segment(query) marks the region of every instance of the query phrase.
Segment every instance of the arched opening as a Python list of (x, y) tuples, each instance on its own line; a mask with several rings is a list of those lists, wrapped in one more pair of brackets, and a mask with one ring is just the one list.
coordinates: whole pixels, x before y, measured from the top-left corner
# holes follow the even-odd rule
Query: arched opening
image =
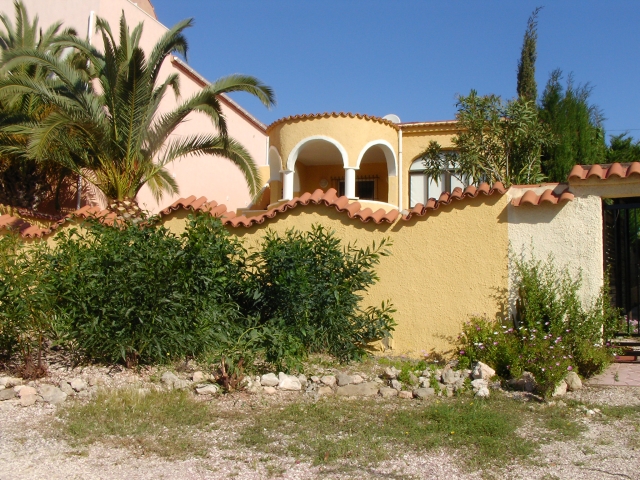
[(359, 164), (359, 168), (356, 172), (356, 196), (361, 199), (388, 202), (392, 201), (389, 197), (389, 172), (386, 155), (382, 147), (377, 144), (368, 148), (361, 157)]
[(358, 169), (356, 173), (356, 196), (364, 200), (373, 200), (394, 203), (397, 199), (397, 166), (395, 153), (389, 143), (383, 140), (376, 140), (366, 145), (361, 152), (357, 164)]
[(345, 172), (344, 168), (347, 162), (345, 149), (332, 139), (316, 137), (307, 139), (297, 146), (292, 152), (287, 163), (288, 170), (293, 172), (293, 196), (298, 196), (306, 192), (312, 192), (318, 189), (325, 191), (332, 187), (339, 191), (344, 182)]

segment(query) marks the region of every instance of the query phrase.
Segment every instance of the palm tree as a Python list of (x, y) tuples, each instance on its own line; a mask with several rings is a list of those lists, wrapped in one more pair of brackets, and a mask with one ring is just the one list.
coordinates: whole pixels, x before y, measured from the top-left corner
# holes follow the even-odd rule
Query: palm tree
[[(5, 203), (12, 207), (35, 209), (40, 201), (51, 194), (52, 184), (57, 204), (61, 186), (71, 172), (61, 166), (47, 162), (38, 163), (24, 155), (27, 137), (19, 135), (0, 135), (0, 149), (2, 153), (0, 160), (0, 202)], [(15, 25), (6, 14), (0, 14), (0, 20), (5, 30), (0, 29), (0, 48), (4, 51), (20, 49), (31, 49), (60, 58), (63, 50), (54, 44), (60, 35), (74, 35), (75, 31), (71, 29), (61, 30), (63, 24), (56, 22), (43, 31), (39, 26), (39, 20), (37, 16), (31, 20), (22, 1), (15, 1)], [(48, 114), (48, 108), (34, 94), (23, 94), (4, 99), (0, 107), (0, 125), (5, 126), (31, 121), (37, 121)], [(42, 82), (48, 76), (47, 70), (36, 65), (22, 65), (4, 74), (25, 76)], [(73, 61), (73, 56), (66, 56), (67, 61)]]
[[(28, 156), (37, 160), (53, 160), (91, 182), (103, 192), (112, 204), (122, 208), (122, 203), (132, 201), (146, 183), (157, 201), (165, 193), (178, 194), (178, 186), (166, 168), (169, 163), (186, 155), (221, 155), (236, 164), (245, 176), (251, 195), (256, 195), (260, 186), (257, 168), (248, 151), (236, 141), (229, 137), (219, 101), (219, 94), (240, 91), (254, 94), (267, 108), (275, 104), (273, 91), (252, 76), (232, 75), (217, 80), (167, 113), (159, 113), (159, 104), (169, 89), (179, 98), (179, 77), (175, 72), (160, 82), (159, 76), (161, 67), (168, 55), (176, 53), (186, 56), (188, 45), (182, 32), (193, 24), (191, 19), (178, 23), (161, 37), (147, 57), (139, 44), (143, 27), (141, 22), (131, 32), (123, 14), (120, 20), (119, 44), (115, 38), (108, 23), (102, 19), (97, 19), (97, 31), (102, 35), (104, 54), (98, 51), (88, 43), (70, 35), (59, 37), (55, 44), (62, 48), (71, 48), (89, 64), (90, 76), (49, 53), (31, 49), (17, 49), (3, 52), (2, 67), (5, 71), (23, 67), (40, 67), (52, 73), (44, 80), (35, 80), (23, 75), (13, 75), (0, 81), (0, 101), (24, 94), (33, 94), (52, 109), (40, 122), (25, 123), (4, 130), (9, 133), (27, 135), (29, 140), (25, 150)], [(169, 138), (191, 112), (199, 112), (208, 116), (213, 124), (212, 133)]]

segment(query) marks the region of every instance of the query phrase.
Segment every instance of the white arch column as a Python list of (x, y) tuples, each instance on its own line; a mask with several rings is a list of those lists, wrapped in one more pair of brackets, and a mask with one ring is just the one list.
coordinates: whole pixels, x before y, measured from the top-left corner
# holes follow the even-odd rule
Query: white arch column
[(288, 201), (293, 199), (294, 183), (294, 170), (286, 170), (282, 171), (283, 185), (283, 199)]
[(356, 199), (356, 172), (357, 168), (353, 167), (345, 167), (345, 196), (350, 199)]

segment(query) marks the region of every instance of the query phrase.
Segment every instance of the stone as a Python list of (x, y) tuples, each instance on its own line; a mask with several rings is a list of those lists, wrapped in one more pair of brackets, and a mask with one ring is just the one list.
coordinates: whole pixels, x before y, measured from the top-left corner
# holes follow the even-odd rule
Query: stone
[(399, 370), (394, 367), (385, 367), (383, 375), (388, 379), (396, 379), (399, 374), (401, 373), (400, 370)]
[(76, 378), (69, 382), (70, 386), (77, 392), (83, 391), (87, 388), (87, 384), (84, 380), (80, 378)]
[(563, 379), (556, 387), (553, 392), (552, 397), (561, 396), (565, 395), (567, 391), (567, 384)]
[(217, 385), (213, 384), (207, 384), (202, 386), (196, 387), (196, 393), (199, 395), (215, 395), (219, 393), (221, 388)]
[(415, 398), (424, 399), (428, 397), (436, 395), (435, 394), (435, 389), (431, 388), (418, 388), (413, 390), (413, 395)]
[(27, 396), (32, 395), (36, 395), (38, 391), (34, 388), (29, 386), (23, 386), (16, 392), (17, 396), (21, 398)]
[(320, 379), (319, 377), (314, 375), (310, 377), (310, 380), (315, 383), (320, 383)]
[(26, 395), (20, 397), (20, 405), (23, 407), (27, 407), (35, 404), (38, 398), (38, 396), (34, 393)]
[(293, 391), (300, 391), (302, 388), (301, 383), (297, 377), (291, 375), (287, 375), (280, 371), (279, 376), (279, 380), (278, 387), (280, 390)]
[(486, 387), (482, 387), (475, 393), (475, 397), (480, 398), (487, 398), (490, 396), (490, 392), (488, 388)]
[(15, 398), (16, 396), (16, 392), (11, 388), (7, 389), (5, 389), (0, 391), (0, 401), (3, 401)]
[(379, 390), (379, 394), (384, 398), (390, 398), (398, 396), (398, 392), (396, 389), (388, 387), (381, 387)]
[(190, 382), (187, 380), (178, 378), (178, 379), (174, 381), (173, 386), (174, 389), (179, 389), (177, 390), (185, 389), (190, 387)]
[(460, 370), (461, 378), (465, 379), (466, 378), (471, 378), (472, 370), (468, 369)]
[(271, 395), (275, 394), (277, 391), (275, 387), (271, 386), (264, 386), (263, 389), (264, 393)]
[(471, 384), (474, 391), (475, 392), (476, 392), (482, 388), (488, 388), (488, 381), (483, 379), (476, 379), (471, 382)]
[(17, 386), (21, 385), (25, 382), (20, 378), (14, 377), (0, 377), (0, 385), (1, 385), (8, 389)]
[(45, 402), (55, 405), (63, 403), (67, 399), (67, 394), (57, 387), (53, 385), (45, 384), (40, 386), (39, 392)]
[(336, 386), (337, 380), (335, 376), (331, 375), (327, 375), (320, 378), (320, 382), (332, 388)]
[(356, 375), (358, 374), (351, 376), (351, 382), (356, 385), (364, 382), (364, 378), (360, 375)]
[(454, 371), (448, 364), (444, 369), (441, 376), (443, 384), (453, 384), (456, 380), (456, 376)]
[(382, 379), (378, 377), (377, 376), (374, 380), (376, 383), (381, 384), (385, 384), (385, 381)]
[(482, 362), (477, 362), (474, 367), (472, 374), (473, 379), (481, 379), (488, 380), (495, 376), (495, 370)]
[(299, 381), (302, 387), (303, 388), (305, 388), (307, 386), (308, 382), (307, 377), (303, 374), (301, 374), (297, 376), (297, 378)]
[(452, 385), (455, 392), (462, 391), (464, 391), (465, 387), (465, 383), (464, 385), (465, 380), (462, 378), (458, 378)]
[(264, 387), (274, 387), (278, 385), (279, 384), (279, 380), (277, 376), (273, 373), (267, 373), (269, 374), (264, 374), (260, 379), (260, 384)]
[(432, 371), (430, 369), (426, 369), (422, 372), (422, 376), (428, 379), (429, 378), (431, 377)]
[(398, 397), (404, 399), (412, 399), (413, 397), (413, 393), (410, 391), (403, 390), (398, 393)]
[(392, 379), (390, 383), (390, 386), (398, 391), (402, 390), (402, 386), (401, 382), (395, 379)]
[(93, 387), (98, 385), (101, 383), (101, 379), (99, 377), (95, 376), (90, 376), (88, 380), (88, 383), (90, 387)]
[(453, 397), (454, 393), (454, 389), (452, 385), (446, 385), (445, 389), (444, 390), (447, 397)]
[(336, 391), (336, 395), (347, 396), (377, 396), (379, 391), (379, 385), (375, 382), (367, 382), (356, 385), (352, 384), (338, 387)]
[(567, 385), (567, 390), (571, 392), (576, 391), (581, 389), (583, 385), (581, 380), (577, 373), (572, 371), (567, 374), (564, 380)]
[(74, 396), (76, 392), (75, 391), (68, 382), (63, 380), (59, 384), (59, 388), (65, 393), (69, 396)]
[(508, 384), (512, 389), (528, 392), (533, 392), (536, 386), (535, 379), (532, 373), (524, 371), (522, 376), (516, 379), (510, 379)]
[(340, 373), (336, 375), (336, 381), (338, 386), (344, 386), (348, 385), (352, 383), (352, 377), (349, 375), (342, 373)]
[(201, 383), (205, 381), (205, 376), (203, 372), (201, 371), (197, 371), (193, 373), (192, 377), (192, 381), (195, 383)]
[(161, 380), (166, 386), (170, 387), (170, 388), (174, 386), (174, 382), (179, 379), (174, 373), (170, 372), (166, 372), (161, 376)]
[(419, 381), (417, 376), (416, 378), (416, 375), (410, 372), (408, 376), (409, 378), (409, 383), (412, 385), (418, 385)]
[(329, 386), (325, 385), (323, 385), (318, 388), (317, 393), (318, 396), (326, 396), (333, 395), (334, 393), (333, 389)]

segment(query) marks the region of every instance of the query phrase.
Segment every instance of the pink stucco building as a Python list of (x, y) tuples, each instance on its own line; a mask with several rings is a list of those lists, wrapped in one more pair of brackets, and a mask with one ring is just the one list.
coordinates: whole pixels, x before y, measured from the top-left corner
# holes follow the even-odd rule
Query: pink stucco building
[[(100, 48), (102, 41), (95, 29), (95, 17), (105, 18), (116, 30), (123, 11), (130, 26), (145, 22), (141, 44), (149, 52), (154, 44), (168, 29), (156, 17), (153, 6), (149, 0), (128, 1), (122, 0), (23, 0), (31, 19), (38, 14), (40, 26), (47, 26), (57, 21), (63, 21), (63, 26), (75, 28), (80, 36), (89, 38), (96, 47)], [(145, 187), (138, 196), (140, 206), (155, 213), (181, 196), (192, 195), (215, 198), (232, 209), (247, 207), (250, 202), (249, 192), (244, 179), (238, 168), (226, 159), (212, 156), (185, 158), (170, 165), (169, 169), (176, 179), (181, 193), (174, 198), (166, 194), (158, 205)], [(243, 145), (253, 157), (257, 165), (268, 171), (267, 155), (268, 139), (265, 126), (227, 96), (221, 101), (228, 126), (229, 134)], [(163, 65), (162, 77), (174, 72), (180, 75), (182, 98), (188, 98), (199, 91), (207, 81), (180, 59), (172, 58)], [(193, 114), (175, 131), (176, 135), (202, 133), (212, 133), (214, 127), (204, 115)], [(14, 9), (13, 0), (0, 0), (0, 12), (5, 12), (12, 20)], [(173, 95), (166, 95), (159, 111), (167, 111), (175, 106), (176, 101)], [(101, 204), (101, 198), (94, 196), (92, 201)]]

